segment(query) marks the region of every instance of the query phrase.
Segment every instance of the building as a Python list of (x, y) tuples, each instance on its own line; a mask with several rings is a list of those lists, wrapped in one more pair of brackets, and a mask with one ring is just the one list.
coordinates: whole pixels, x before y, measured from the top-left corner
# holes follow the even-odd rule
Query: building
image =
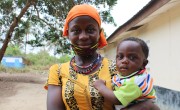
[(1, 63), (4, 67), (15, 68), (23, 68), (25, 66), (24, 63), (24, 59), (21, 57), (14, 57), (8, 56), (4, 56), (1, 62)]
[[(151, 0), (148, 4), (129, 20), (122, 25), (109, 36), (107, 40), (109, 45), (104, 48), (99, 50), (101, 54), (110, 59), (115, 59), (116, 48), (117, 44), (121, 39), (132, 36), (141, 38), (147, 43), (150, 49), (150, 54), (148, 59), (149, 63), (147, 67), (151, 72), (154, 79), (154, 84), (160, 87), (159, 96), (163, 96), (162, 100), (163, 106), (167, 106), (168, 104), (173, 105), (169, 108), (167, 107), (161, 110), (180, 110), (180, 85), (179, 87), (180, 81), (180, 59), (178, 59), (180, 55), (180, 42), (179, 44), (180, 38), (180, 0)], [(165, 91), (169, 91), (166, 94)]]

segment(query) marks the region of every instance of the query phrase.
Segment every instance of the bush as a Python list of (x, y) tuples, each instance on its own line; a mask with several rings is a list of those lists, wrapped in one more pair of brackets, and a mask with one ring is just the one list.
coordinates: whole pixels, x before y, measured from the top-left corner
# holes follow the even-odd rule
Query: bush
[(31, 65), (42, 66), (46, 66), (57, 62), (59, 60), (55, 57), (53, 57), (48, 54), (48, 52), (44, 51), (40, 51), (39, 53), (35, 54), (31, 53), (26, 55), (25, 58), (31, 62), (33, 64)]
[[(12, 68), (6, 68), (2, 66), (0, 66), (0, 70), (1, 72), (16, 73), (22, 73), (26, 72), (37, 73), (47, 73), (48, 70), (50, 66), (57, 63), (60, 64), (58, 63), (63, 63), (69, 61), (71, 59), (72, 55), (62, 55), (62, 56), (58, 58), (53, 56), (50, 56), (48, 52), (43, 50), (41, 51), (36, 54), (32, 53), (26, 54), (21, 54), (21, 52), (19, 52), (18, 51), (19, 55), (15, 54), (12, 56), (22, 56), (26, 61), (24, 62), (25, 64), (25, 68), (20, 69)], [(27, 61), (28, 62), (29, 65), (27, 65)], [(9, 51), (8, 53), (10, 53)], [(16, 53), (15, 51), (14, 53)]]
[(17, 45), (13, 45), (12, 44), (8, 45), (8, 46), (5, 53), (6, 56), (21, 56), (22, 54), (19, 46)]
[(70, 61), (70, 60), (72, 56), (68, 55), (65, 55), (59, 58), (60, 63), (64, 63), (68, 61)]

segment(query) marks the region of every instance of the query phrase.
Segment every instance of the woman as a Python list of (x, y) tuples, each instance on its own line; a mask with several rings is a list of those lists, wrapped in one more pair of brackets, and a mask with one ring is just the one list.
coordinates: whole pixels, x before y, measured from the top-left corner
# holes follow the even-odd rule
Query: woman
[[(115, 64), (109, 60), (103, 57), (95, 51), (98, 49), (104, 47), (107, 43), (101, 28), (101, 20), (99, 15), (96, 9), (89, 5), (85, 4), (81, 5), (77, 5), (72, 8), (68, 14), (65, 23), (63, 35), (66, 36), (70, 40), (72, 48), (76, 55), (71, 59), (71, 61), (60, 65), (56, 64), (51, 67), (49, 72), (49, 76), (45, 88), (48, 89), (47, 100), (47, 110), (65, 110), (63, 109), (72, 110), (113, 110), (114, 108), (113, 104), (107, 100), (103, 98), (93, 86), (93, 82), (98, 79), (102, 79), (106, 81), (106, 86), (112, 90), (111, 79), (115, 72)], [(139, 108), (137, 107), (133, 110), (138, 110)]]

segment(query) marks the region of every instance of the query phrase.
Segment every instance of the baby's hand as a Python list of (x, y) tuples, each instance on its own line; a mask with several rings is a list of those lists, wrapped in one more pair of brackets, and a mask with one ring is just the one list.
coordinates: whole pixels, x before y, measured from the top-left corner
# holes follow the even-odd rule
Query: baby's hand
[(106, 85), (106, 82), (104, 80), (100, 79), (98, 80), (96, 80), (93, 84), (94, 87), (98, 90), (102, 87)]

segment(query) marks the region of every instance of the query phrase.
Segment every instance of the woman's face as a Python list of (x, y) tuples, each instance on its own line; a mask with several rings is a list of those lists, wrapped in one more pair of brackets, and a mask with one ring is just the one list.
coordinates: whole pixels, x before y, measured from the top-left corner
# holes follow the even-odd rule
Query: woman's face
[(98, 42), (100, 35), (100, 29), (97, 22), (92, 18), (88, 16), (81, 16), (74, 18), (69, 24), (68, 33), (68, 37), (72, 44), (77, 46), (81, 48), (89, 48), (96, 44)]

